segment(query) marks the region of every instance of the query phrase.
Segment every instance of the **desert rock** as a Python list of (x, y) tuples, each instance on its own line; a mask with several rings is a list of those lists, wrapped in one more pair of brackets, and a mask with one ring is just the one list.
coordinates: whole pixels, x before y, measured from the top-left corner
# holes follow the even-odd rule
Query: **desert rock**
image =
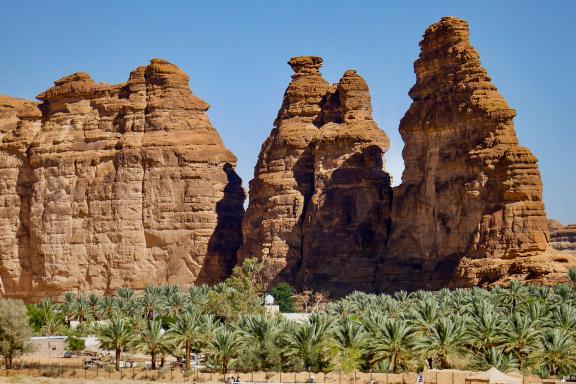
[(372, 120), (370, 96), (366, 82), (354, 71), (347, 71), (338, 84), (331, 86), (320, 75), (319, 70), (322, 60), (317, 57), (293, 57), (289, 62), (295, 73), (285, 93), (283, 103), (270, 136), (262, 146), (254, 178), (250, 183), (250, 200), (243, 226), (244, 244), (240, 253), (241, 258), (256, 257), (264, 261), (266, 282), (287, 281), (301, 288), (322, 289), (337, 295), (355, 289), (368, 289), (372, 287), (376, 259), (386, 242), (391, 189), (389, 176), (383, 170), (382, 156), (389, 146), (388, 138)]
[(576, 257), (576, 224), (571, 224), (564, 226), (559, 222), (555, 220), (549, 220), (550, 238), (550, 243), (553, 248), (559, 251), (570, 253)]
[(383, 156), (389, 147), (389, 139), (373, 120), (370, 94), (366, 82), (354, 71), (347, 71), (333, 90), (329, 91), (322, 106), (322, 124), (311, 142), (309, 154), (313, 164), (313, 191), (306, 205), (303, 227), (302, 260), (296, 287), (328, 292), (335, 297), (356, 290), (370, 291), (374, 289), (374, 278), (377, 259), (385, 250), (390, 223), (390, 208), (392, 193), (390, 176), (384, 170)]
[(124, 286), (140, 289), (149, 284), (217, 282), (226, 277), (236, 261), (236, 251), (240, 245), (244, 195), (240, 179), (234, 171), (236, 159), (225, 147), (206, 114), (209, 105), (192, 94), (188, 85), (188, 76), (174, 65), (155, 58), (148, 66), (135, 69), (126, 83), (115, 85), (97, 84), (86, 73), (76, 73), (56, 81), (54, 86), (39, 95), (40, 104), (3, 97), (0, 101), (0, 119), (2, 168), (0, 173), (2, 202), (0, 206), (0, 275), (3, 295), (31, 300), (47, 296), (57, 296), (67, 290), (105, 292)]
[(527, 149), (519, 145), (513, 123), (515, 111), (508, 106), (480, 64), (479, 55), (469, 42), (468, 24), (463, 20), (447, 17), (427, 29), (420, 44), (421, 54), (415, 63), (416, 83), (409, 93), (413, 101), (400, 124), (400, 132), (405, 143), (403, 154), (405, 165), (401, 184), (393, 191), (392, 226), (387, 251), (381, 259), (376, 278), (380, 289), (411, 289), (494, 284), (512, 278), (551, 282), (564, 278), (568, 261), (550, 248), (548, 226), (542, 198), (542, 184), (535, 156)]

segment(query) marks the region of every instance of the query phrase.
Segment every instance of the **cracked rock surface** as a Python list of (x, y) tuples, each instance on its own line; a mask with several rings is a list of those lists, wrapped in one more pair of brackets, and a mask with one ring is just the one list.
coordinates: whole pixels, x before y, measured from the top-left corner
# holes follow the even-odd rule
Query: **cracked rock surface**
[(186, 284), (219, 282), (229, 274), (236, 261), (236, 252), (241, 243), (244, 191), (234, 169), (236, 158), (223, 144), (206, 113), (209, 105), (191, 93), (187, 75), (174, 65), (159, 59), (153, 59), (150, 64), (134, 70), (126, 83), (116, 85), (96, 84), (87, 73), (76, 73), (56, 81), (53, 87), (37, 96), (41, 104), (0, 96), (0, 251), (0, 282), (3, 295), (33, 300), (48, 296), (54, 297), (68, 290), (106, 293), (123, 286), (139, 289), (150, 284)]

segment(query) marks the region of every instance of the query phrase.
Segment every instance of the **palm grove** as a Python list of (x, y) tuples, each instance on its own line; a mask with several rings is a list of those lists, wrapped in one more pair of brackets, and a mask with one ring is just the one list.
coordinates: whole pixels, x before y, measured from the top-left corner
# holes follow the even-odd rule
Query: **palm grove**
[[(97, 334), (102, 347), (115, 352), (116, 368), (120, 367), (121, 353), (142, 351), (150, 356), (152, 369), (163, 365), (168, 355), (184, 360), (186, 370), (190, 370), (190, 354), (197, 353), (205, 354), (207, 366), (225, 373), (230, 370), (247, 371), (261, 370), (276, 371), (355, 371), (392, 372), (419, 371), (425, 368), (450, 368), (483, 370), (493, 366), (504, 371), (517, 370), (525, 374), (536, 374), (543, 377), (573, 373), (576, 369), (576, 269), (569, 271), (570, 284), (553, 287), (525, 285), (513, 280), (508, 286), (486, 290), (481, 288), (411, 292), (399, 291), (392, 295), (355, 292), (342, 299), (319, 308), (303, 323), (290, 321), (278, 314), (266, 313), (261, 303), (261, 288), (258, 277), (261, 265), (250, 259), (234, 270), (232, 277), (214, 287), (196, 286), (184, 290), (176, 286), (148, 287), (140, 295), (125, 287), (108, 296), (65, 294), (62, 303), (54, 304), (47, 299), (38, 305), (28, 305), (29, 321), (35, 332), (44, 335), (68, 334), (71, 338), (92, 334)], [(73, 330), (69, 325), (72, 319), (81, 323)]]

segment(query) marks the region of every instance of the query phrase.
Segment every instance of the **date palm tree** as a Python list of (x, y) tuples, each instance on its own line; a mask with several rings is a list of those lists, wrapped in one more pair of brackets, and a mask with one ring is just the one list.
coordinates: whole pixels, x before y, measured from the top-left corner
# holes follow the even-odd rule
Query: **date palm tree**
[(315, 313), (305, 323), (294, 326), (291, 331), (285, 335), (285, 347), (284, 352), (295, 366), (301, 365), (304, 369), (311, 370), (319, 370), (327, 366), (330, 348), (331, 325), (326, 315), (319, 313)]
[(367, 333), (359, 322), (352, 317), (346, 317), (338, 322), (335, 328), (334, 335), (334, 339), (337, 351), (337, 356), (339, 368), (346, 372), (350, 372), (359, 368), (367, 341)]
[(567, 372), (576, 368), (576, 346), (573, 337), (565, 331), (560, 329), (548, 329), (543, 332), (538, 350), (535, 357), (544, 364), (549, 371), (551, 375), (556, 376), (561, 371)]
[(406, 320), (398, 319), (388, 319), (381, 324), (380, 331), (369, 343), (369, 348), (373, 351), (372, 363), (386, 362), (392, 372), (399, 372), (405, 368), (408, 362), (413, 356), (416, 344), (415, 332)]
[(117, 307), (116, 299), (112, 296), (106, 295), (108, 296), (103, 296), (100, 300), (98, 306), (98, 313), (100, 318), (109, 318), (113, 313)]
[(135, 340), (135, 345), (137, 348), (151, 356), (151, 369), (156, 369), (156, 360), (157, 356), (169, 353), (172, 349), (172, 345), (169, 338), (166, 333), (162, 328), (162, 322), (155, 320), (147, 320), (144, 325), (139, 331)]
[(44, 324), (40, 330), (40, 334), (44, 336), (55, 336), (64, 334), (65, 327), (61, 316), (52, 314), (47, 317)]
[(440, 316), (440, 313), (438, 304), (434, 298), (427, 298), (422, 301), (417, 302), (411, 314), (412, 316), (412, 325), (416, 331), (424, 333), (437, 321)]
[(92, 319), (97, 320), (99, 319), (99, 315), (98, 311), (100, 303), (101, 297), (96, 294), (92, 293), (90, 294), (89, 294), (86, 300), (89, 311), (89, 315)]
[(497, 294), (497, 298), (500, 302), (508, 307), (512, 314), (520, 304), (525, 301), (527, 291), (524, 285), (520, 281), (516, 280), (512, 280), (508, 285), (507, 289), (504, 289)]
[(241, 339), (237, 331), (233, 330), (228, 326), (223, 325), (216, 330), (213, 338), (208, 345), (207, 352), (211, 360), (222, 368), (222, 373), (226, 376), (228, 369), (240, 352), (241, 343)]
[(538, 323), (533, 322), (528, 316), (517, 312), (505, 321), (502, 334), (502, 339), (505, 352), (506, 351), (512, 353), (519, 366), (520, 369), (523, 369), (530, 356), (533, 352), (538, 342), (540, 332), (537, 326)]
[(86, 299), (84, 296), (77, 296), (72, 306), (72, 317), (78, 320), (80, 324), (84, 322), (89, 316), (90, 312), (90, 308)]
[[(422, 353), (428, 358), (429, 365), (432, 361), (436, 360), (440, 369), (445, 369), (449, 368), (449, 362), (450, 358), (464, 353), (465, 329), (464, 325), (461, 319), (457, 318), (439, 318), (429, 327), (427, 332), (417, 339), (416, 349)], [(431, 370), (434, 367), (428, 366)]]
[(190, 371), (190, 355), (193, 343), (201, 337), (202, 327), (202, 320), (200, 314), (193, 312), (186, 312), (175, 319), (175, 320), (170, 326), (168, 333), (168, 337), (176, 344), (184, 347), (185, 353), (185, 370)]
[(501, 345), (502, 341), (502, 322), (503, 320), (493, 306), (484, 302), (480, 302), (479, 304), (474, 306), (475, 314), (471, 317), (468, 329), (468, 334), (470, 346), (481, 353)]
[(568, 272), (568, 277), (573, 286), (575, 286), (576, 288), (576, 268), (570, 268)]
[(145, 288), (144, 295), (139, 298), (139, 302), (138, 304), (142, 312), (144, 317), (149, 320), (153, 320), (162, 308), (162, 288), (153, 286), (149, 286)]
[(128, 347), (134, 344), (135, 340), (135, 336), (132, 330), (124, 319), (118, 316), (114, 316), (109, 319), (106, 325), (99, 329), (98, 336), (101, 347), (107, 350), (114, 350), (115, 354), (115, 367), (117, 371), (120, 369), (120, 363), (121, 353)]
[(515, 369), (517, 367), (517, 363), (515, 359), (510, 355), (505, 353), (502, 349), (498, 348), (489, 348), (480, 354), (474, 355), (474, 359), (470, 365), (470, 368), (476, 370), (486, 370), (492, 367), (494, 367), (504, 372), (508, 372)]
[(247, 362), (251, 369), (260, 370), (270, 369), (276, 367), (280, 364), (280, 352), (277, 342), (279, 335), (283, 328), (280, 318), (276, 317), (270, 317), (263, 315), (257, 314), (255, 315), (245, 315), (240, 318), (239, 325), (239, 331), (242, 342), (242, 355)]
[(63, 302), (59, 304), (58, 309), (64, 318), (65, 324), (69, 325), (71, 320), (74, 318), (75, 312), (74, 304), (75, 304), (76, 297), (73, 293), (69, 291), (64, 293), (63, 298)]
[(576, 335), (576, 307), (571, 306), (566, 304), (562, 304), (552, 311), (551, 320), (550, 322), (553, 327), (561, 329), (575, 337)]
[(179, 288), (175, 286), (170, 287), (176, 287), (166, 291), (166, 298), (165, 315), (169, 318), (176, 318), (182, 314), (185, 310), (188, 304), (185, 297), (181, 292)]

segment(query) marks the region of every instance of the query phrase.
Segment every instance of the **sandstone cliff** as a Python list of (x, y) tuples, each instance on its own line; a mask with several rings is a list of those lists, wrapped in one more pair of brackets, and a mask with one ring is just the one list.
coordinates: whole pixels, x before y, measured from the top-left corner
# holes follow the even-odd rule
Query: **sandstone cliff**
[(529, 150), (519, 145), (513, 123), (515, 112), (506, 103), (480, 64), (478, 54), (469, 42), (468, 24), (463, 20), (447, 17), (428, 28), (420, 44), (421, 54), (415, 63), (416, 83), (409, 93), (414, 101), (400, 123), (400, 132), (405, 143), (403, 154), (405, 166), (401, 185), (394, 190), (392, 216), (393, 223), (387, 251), (381, 258), (377, 276), (379, 289), (418, 288), (439, 288), (445, 286), (485, 285), (515, 278), (552, 282), (564, 278), (568, 260), (550, 249), (548, 227), (542, 197), (542, 185), (536, 159)]
[(0, 131), (1, 135), (0, 206), (0, 273), (2, 294), (30, 299), (57, 295), (67, 290), (107, 292), (121, 286), (141, 288), (148, 284), (214, 282), (226, 277), (236, 260), (235, 253), (240, 245), (244, 195), (239, 178), (234, 171), (236, 159), (225, 147), (207, 117), (208, 104), (193, 95), (188, 86), (188, 77), (175, 66), (165, 61), (154, 59), (148, 66), (135, 69), (126, 84), (113, 85), (97, 84), (85, 73), (77, 73), (56, 81), (55, 86), (37, 96), (41, 104), (4, 97), (0, 98)]
[(571, 224), (564, 226), (556, 220), (549, 220), (550, 238), (550, 243), (553, 248), (559, 251), (566, 252), (576, 256), (576, 224)]
[(282, 280), (292, 282), (298, 271), (302, 256), (302, 217), (306, 201), (312, 192), (312, 159), (304, 154), (318, 129), (316, 125), (321, 111), (320, 104), (330, 86), (322, 77), (319, 71), (323, 60), (318, 57), (299, 57), (290, 59), (289, 63), (295, 73), (285, 92), (283, 102), (271, 133), (262, 146), (256, 166), (254, 179), (249, 182), (250, 198), (242, 228), (244, 242), (240, 251), (240, 259), (256, 257), (262, 260), (265, 266), (264, 272), (268, 282), (280, 276)]
[(264, 261), (266, 281), (270, 283), (279, 280), (287, 281), (299, 287), (310, 287), (340, 294), (355, 289), (372, 289), (376, 257), (382, 250), (386, 240), (391, 189), (389, 176), (383, 171), (382, 156), (389, 146), (388, 138), (376, 125), (371, 116), (371, 103), (367, 85), (355, 71), (347, 71), (338, 84), (331, 86), (322, 78), (319, 71), (322, 61), (319, 57), (297, 57), (288, 61), (295, 72), (285, 93), (283, 103), (270, 136), (262, 146), (254, 178), (250, 183), (250, 200), (243, 226), (244, 244), (240, 253), (241, 258), (256, 257)]

